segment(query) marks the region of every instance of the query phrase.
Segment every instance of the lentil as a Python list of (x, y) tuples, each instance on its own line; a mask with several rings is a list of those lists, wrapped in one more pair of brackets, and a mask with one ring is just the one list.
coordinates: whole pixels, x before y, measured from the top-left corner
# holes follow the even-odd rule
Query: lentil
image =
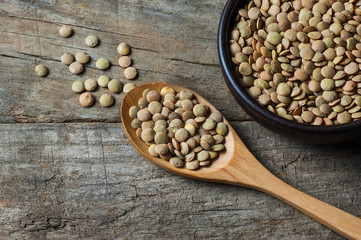
[(130, 57), (128, 56), (121, 56), (118, 61), (119, 66), (123, 68), (126, 68), (130, 66), (132, 62)]
[(117, 47), (117, 50), (119, 54), (124, 56), (129, 54), (130, 52), (130, 46), (126, 43), (122, 42), (124, 43), (120, 43)]
[(137, 70), (133, 67), (128, 67), (124, 70), (124, 74), (125, 78), (130, 80), (134, 79), (137, 75)]
[(83, 70), (83, 65), (81, 63), (77, 62), (74, 62), (70, 64), (69, 67), (69, 71), (74, 74), (80, 74)]
[(35, 72), (38, 76), (42, 77), (46, 77), (44, 76), (48, 75), (49, 70), (48, 69), (44, 64), (39, 64), (41, 65), (37, 65), (35, 68)]
[(96, 67), (101, 70), (105, 70), (105, 69), (109, 68), (110, 64), (110, 62), (105, 58), (99, 58), (96, 62)]
[(84, 86), (87, 91), (93, 91), (98, 87), (98, 83), (93, 79), (88, 79), (84, 82)]
[(73, 82), (72, 86), (72, 90), (77, 93), (80, 93), (84, 91), (85, 87), (84, 88), (84, 83), (80, 81), (76, 81), (74, 82)]
[(92, 48), (96, 46), (98, 43), (98, 39), (97, 37), (93, 35), (90, 35), (86, 37), (85, 42), (87, 46)]
[(71, 36), (73, 32), (71, 28), (68, 26), (64, 25), (60, 27), (59, 32), (60, 36), (66, 38), (70, 37)]
[(119, 81), (121, 80), (116, 79), (112, 79), (108, 84), (108, 86), (107, 86), (110, 92), (116, 93), (120, 93), (121, 92), (123, 88), (123, 84)]
[(92, 105), (93, 105), (94, 101), (94, 98), (92, 94), (88, 92), (84, 92), (86, 93), (82, 93), (79, 97), (79, 101), (81, 106), (88, 107)]
[(73, 55), (68, 53), (63, 53), (63, 56), (62, 54), (60, 61), (61, 59), (61, 62), (65, 65), (69, 65), (75, 61), (75, 59)]
[(104, 88), (108, 87), (109, 81), (110, 83), (110, 79), (109, 77), (105, 75), (101, 75), (98, 79), (97, 82), (99, 86)]
[(111, 107), (109, 106), (113, 105), (114, 101), (114, 99), (112, 95), (108, 94), (104, 94), (100, 96), (99, 101), (101, 105), (102, 106), (107, 107)]
[(90, 59), (89, 55), (84, 52), (78, 52), (77, 54), (76, 52), (75, 59), (76, 61), (82, 64), (88, 63), (90, 60)]
[(136, 87), (136, 85), (132, 83), (128, 83), (124, 85), (123, 90), (124, 93), (128, 93), (129, 92)]

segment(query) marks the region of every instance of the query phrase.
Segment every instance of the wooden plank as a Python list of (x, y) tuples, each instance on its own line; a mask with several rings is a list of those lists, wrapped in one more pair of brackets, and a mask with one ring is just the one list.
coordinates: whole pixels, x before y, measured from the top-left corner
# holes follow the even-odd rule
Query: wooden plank
[[(40, 2), (6, 1), (0, 5), (0, 77), (0, 92), (2, 96), (0, 122), (59, 122), (82, 121), (102, 121), (119, 122), (118, 109), (124, 94), (116, 95), (116, 107), (102, 110), (97, 103), (94, 108), (84, 109), (79, 106), (77, 96), (70, 89), (73, 81), (97, 78), (104, 73), (113, 78), (118, 78), (124, 83), (130, 82), (123, 77), (121, 68), (116, 65), (119, 56), (116, 51), (117, 44), (122, 41), (128, 42), (133, 47), (132, 56), (135, 65), (139, 72), (139, 79), (133, 82), (139, 84), (156, 81), (176, 83), (195, 90), (208, 99), (230, 119), (250, 119), (241, 109), (230, 94), (223, 80), (218, 62), (216, 38), (219, 17), (223, 6), (223, 2), (209, 1), (196, 2), (182, 1), (162, 1), (147, 2), (145, 7), (140, 3), (118, 1), (95, 1), (84, 3), (70, 1)], [(77, 76), (72, 75), (60, 62), (59, 58), (65, 51), (74, 54), (79, 51), (87, 51), (93, 60), (86, 68), (84, 74)], [(110, 70), (104, 72), (95, 68), (95, 60), (100, 57), (107, 57), (113, 64)], [(58, 29), (61, 24), (69, 24), (76, 32), (71, 38), (65, 39), (58, 36)], [(45, 78), (36, 77), (33, 70), (37, 63), (45, 63), (50, 69), (50, 75)], [(88, 34), (94, 34), (100, 38), (101, 44), (96, 48), (90, 49), (85, 46), (84, 39)], [(96, 99), (107, 90), (101, 89), (95, 93)]]
[[(338, 235), (276, 199), (256, 191), (234, 186), (202, 182), (183, 178), (166, 172), (149, 163), (139, 155), (126, 138), (123, 129), (119, 123), (62, 123), (50, 124), (0, 124), (0, 177), (1, 181), (0, 196), (0, 235), (2, 239), (109, 239), (126, 238), (130, 239), (145, 238), (200, 239), (234, 238), (251, 239), (258, 238), (277, 239), (342, 239)], [(329, 146), (314, 146), (293, 142), (273, 134), (252, 121), (233, 122), (234, 127), (249, 148), (264, 165), (279, 177), (292, 185), (309, 194), (360, 217), (361, 213), (361, 196), (359, 184), (361, 177), (359, 173), (361, 148), (357, 148), (358, 142)]]

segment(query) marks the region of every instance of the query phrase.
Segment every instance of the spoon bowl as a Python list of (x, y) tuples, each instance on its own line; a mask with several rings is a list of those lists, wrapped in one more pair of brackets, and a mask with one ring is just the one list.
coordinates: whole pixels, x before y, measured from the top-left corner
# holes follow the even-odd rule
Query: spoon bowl
[(171, 172), (185, 177), (208, 181), (237, 185), (247, 187), (261, 191), (271, 195), (285, 202), (299, 210), (315, 220), (344, 236), (351, 239), (361, 239), (361, 219), (306, 194), (290, 186), (275, 176), (262, 165), (251, 153), (225, 118), (224, 121), (229, 127), (229, 132), (225, 138), (225, 150), (213, 161), (211, 165), (195, 170), (191, 170), (184, 168), (176, 168), (169, 162), (163, 159), (152, 156), (148, 151), (148, 145), (136, 136), (136, 132), (131, 126), (132, 119), (129, 115), (129, 110), (131, 106), (137, 105), (138, 99), (142, 97), (142, 93), (146, 89), (156, 90), (158, 93), (164, 87), (171, 87), (177, 92), (184, 90), (192, 92), (198, 102), (209, 106), (211, 112), (217, 112), (219, 111), (205, 99), (196, 93), (190, 90), (177, 85), (166, 83), (148, 83), (135, 88), (126, 94), (122, 103), (120, 114), (123, 126), (128, 137), (133, 145), (143, 156), (156, 165)]
[[(217, 171), (224, 168), (230, 161), (234, 153), (234, 136), (238, 137), (234, 130), (230, 126), (229, 122), (224, 117), (224, 122), (230, 127), (229, 132), (225, 138), (225, 148), (227, 151), (220, 152), (219, 157), (209, 165), (207, 167), (203, 167), (197, 170), (190, 170), (186, 168), (179, 168), (175, 167), (167, 161), (153, 156), (148, 151), (148, 145), (136, 136), (135, 130), (131, 126), (131, 122), (132, 120), (128, 113), (131, 106), (137, 105), (138, 99), (142, 97), (142, 92), (146, 89), (156, 90), (158, 93), (164, 87), (172, 87), (177, 93), (186, 88), (184, 88), (177, 85), (162, 83), (148, 83), (150, 84), (145, 84), (131, 90), (124, 98), (121, 108), (121, 116), (125, 131), (134, 146), (143, 156), (156, 165), (167, 170), (183, 176), (204, 180), (208, 180), (208, 175), (214, 173)], [(210, 104), (207, 100), (188, 89), (185, 90), (192, 92), (198, 102), (207, 105), (212, 112), (218, 112), (218, 110)]]

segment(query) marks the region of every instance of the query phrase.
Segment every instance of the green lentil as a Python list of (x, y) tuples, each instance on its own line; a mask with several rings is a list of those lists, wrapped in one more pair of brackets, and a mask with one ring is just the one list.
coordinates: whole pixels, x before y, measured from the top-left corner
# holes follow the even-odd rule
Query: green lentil
[(216, 125), (216, 123), (213, 119), (207, 118), (205, 122), (204, 122), (202, 126), (205, 130), (209, 130), (213, 129)]
[(116, 79), (112, 79), (108, 84), (108, 88), (110, 92), (116, 93), (120, 93), (121, 92), (123, 88), (123, 84), (119, 81), (121, 80)]
[(77, 54), (76, 52), (75, 59), (76, 61), (82, 64), (88, 63), (90, 60), (90, 58), (88, 54), (84, 52), (78, 52)]
[(154, 130), (150, 128), (146, 128), (148, 129), (143, 130), (141, 136), (142, 140), (149, 143), (152, 142), (153, 142), (155, 134)]
[(129, 92), (137, 86), (133, 83), (128, 83), (124, 85), (123, 90), (124, 93), (128, 93)]
[(221, 122), (217, 123), (217, 125), (216, 132), (220, 135), (224, 136), (227, 135), (228, 131), (228, 128), (226, 124), (222, 122)]
[(62, 37), (67, 38), (71, 36), (73, 32), (73, 31), (69, 26), (63, 25), (62, 25), (59, 30), (59, 35)]
[(96, 67), (101, 70), (105, 70), (105, 69), (109, 68), (110, 64), (110, 62), (105, 58), (99, 58), (96, 62)]
[(101, 105), (102, 106), (106, 107), (110, 107), (112, 104), (113, 106), (114, 100), (113, 96), (112, 96), (109, 94), (104, 94), (100, 96), (99, 101)]
[(101, 75), (98, 79), (97, 82), (99, 86), (104, 88), (108, 87), (109, 81), (110, 83), (110, 79), (109, 77), (105, 75)]
[(200, 162), (197, 160), (193, 160), (195, 161), (186, 162), (185, 167), (186, 165), (186, 168), (193, 170), (197, 169), (200, 165), (199, 166)]
[(180, 168), (184, 167), (185, 164), (184, 163), (181, 159), (177, 157), (174, 157), (169, 160), (171, 164), (178, 168)]
[(134, 121), (131, 122), (131, 126), (135, 129), (136, 129), (140, 128), (142, 123), (139, 119), (136, 118), (132, 120)]
[(80, 81), (77, 81), (73, 82), (72, 86), (72, 90), (77, 93), (80, 93), (84, 91), (85, 90), (84, 83)]

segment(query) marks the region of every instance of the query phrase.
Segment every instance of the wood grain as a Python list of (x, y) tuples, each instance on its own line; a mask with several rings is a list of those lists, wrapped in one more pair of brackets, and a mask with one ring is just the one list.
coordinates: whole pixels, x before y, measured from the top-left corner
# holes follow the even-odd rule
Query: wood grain
[[(247, 239), (261, 238), (274, 239), (342, 239), (340, 236), (276, 199), (256, 191), (238, 187), (192, 180), (171, 174), (157, 167), (141, 157), (126, 138), (124, 131), (118, 123), (72, 124), (58, 123), (60, 124), (0, 124), (0, 157), (1, 201), (0, 235), (2, 239), (111, 239), (122, 237), (130, 239), (139, 238), (181, 238), (185, 239), (204, 238), (233, 238), (237, 237)], [(359, 159), (361, 152), (356, 148), (357, 143), (341, 146), (326, 146), (317, 148), (289, 141), (286, 146), (283, 138), (273, 135), (253, 122), (242, 122), (232, 124), (245, 142), (265, 166), (283, 180), (309, 194), (355, 215), (361, 216), (361, 197), (359, 189), (361, 163)], [(346, 152), (348, 157), (339, 162)], [(264, 149), (265, 143), (268, 143), (268, 148)]]
[[(63, 52), (74, 53), (85, 50), (94, 59), (103, 55), (116, 64), (117, 58), (116, 45), (123, 40), (133, 46), (132, 57), (140, 75), (135, 84), (158, 81), (183, 85), (201, 94), (225, 115), (252, 153), (275, 175), (291, 185), (319, 199), (360, 217), (361, 213), (360, 173), (361, 167), (359, 141), (329, 146), (308, 145), (288, 140), (265, 129), (250, 119), (232, 98), (221, 76), (216, 49), (216, 34), (220, 15), (225, 1), (206, 0), (202, 1), (172, 0), (144, 1), (90, 1), (50, 0), (38, 1), (16, 0), (0, 0), (0, 239), (160, 239), (164, 238), (183, 239), (342, 239), (340, 236), (279, 201), (262, 193), (244, 188), (196, 181), (172, 175), (144, 160), (125, 138), (117, 112), (124, 94), (116, 95), (116, 106), (105, 110), (97, 104), (87, 110), (78, 106), (77, 95), (70, 91), (72, 81), (101, 75), (92, 62), (82, 76), (72, 76), (58, 60)], [(70, 39), (59, 38), (57, 31), (61, 24), (69, 24), (76, 32)], [(35, 77), (33, 70), (37, 63), (44, 63), (51, 69), (48, 78)], [(84, 40), (88, 34), (94, 34), (102, 40), (98, 48), (90, 49), (85, 47)], [(115, 65), (106, 73), (112, 77), (119, 77), (125, 84), (121, 69)], [(94, 94), (98, 97), (106, 90), (99, 90)]]

